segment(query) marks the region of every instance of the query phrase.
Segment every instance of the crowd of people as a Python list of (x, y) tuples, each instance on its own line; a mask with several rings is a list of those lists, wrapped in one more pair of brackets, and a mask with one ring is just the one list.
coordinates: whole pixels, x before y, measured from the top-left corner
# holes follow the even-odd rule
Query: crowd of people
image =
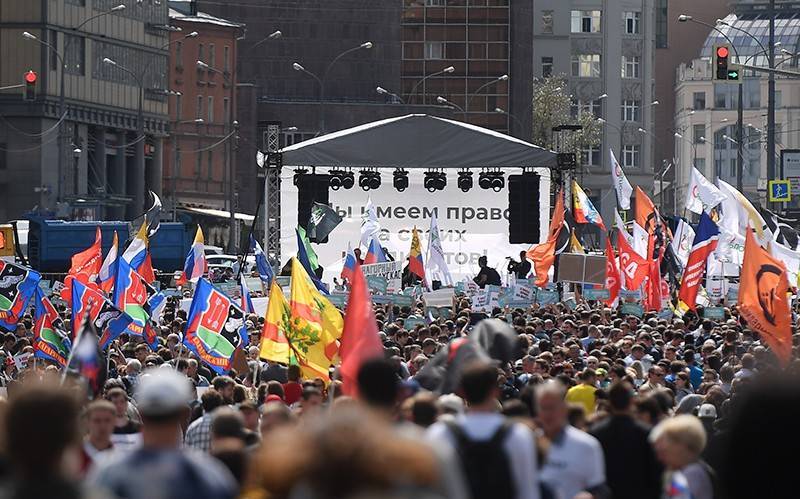
[(422, 307), (373, 306), (385, 356), (364, 362), (357, 375), (357, 396), (345, 396), (334, 367), (331, 382), (321, 378), (305, 379), (300, 368), (259, 360), (259, 336), (265, 318), (250, 314), (245, 321), (251, 341), (245, 359), (226, 375), (216, 375), (180, 344), (187, 314), (171, 299), (162, 316), (158, 351), (153, 351), (138, 338), (123, 335), (110, 346), (97, 390), (87, 389), (85, 381), (39, 359), (21, 367), (12, 358), (31, 349), (32, 316), (26, 314), (17, 330), (2, 337), (3, 383), (8, 397), (0, 406), (0, 497), (29, 498), (348, 498), (363, 497), (601, 499), (687, 499), (793, 497), (792, 452), (797, 442), (792, 426), (800, 415), (800, 386), (793, 381), (798, 364), (781, 369), (770, 352), (738, 316), (735, 306), (726, 309), (726, 319), (710, 320), (691, 312), (682, 318), (628, 317), (594, 302), (579, 302), (574, 310), (562, 304), (476, 314), (466, 299), (457, 296), (452, 317), (404, 329), (404, 318), (425, 315)]

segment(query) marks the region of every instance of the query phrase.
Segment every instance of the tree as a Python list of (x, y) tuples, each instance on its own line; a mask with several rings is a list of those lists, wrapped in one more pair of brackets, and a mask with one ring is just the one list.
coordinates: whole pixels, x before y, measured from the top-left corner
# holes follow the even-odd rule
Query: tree
[(546, 78), (533, 85), (532, 116), (533, 129), (532, 142), (537, 145), (554, 151), (555, 146), (552, 128), (561, 125), (576, 124), (582, 126), (581, 130), (569, 134), (562, 145), (561, 152), (575, 152), (579, 165), (581, 160), (580, 151), (586, 147), (599, 145), (601, 141), (601, 125), (595, 116), (590, 112), (579, 113), (580, 117), (573, 117), (571, 113), (571, 98), (566, 90), (568, 84), (565, 75), (559, 75)]

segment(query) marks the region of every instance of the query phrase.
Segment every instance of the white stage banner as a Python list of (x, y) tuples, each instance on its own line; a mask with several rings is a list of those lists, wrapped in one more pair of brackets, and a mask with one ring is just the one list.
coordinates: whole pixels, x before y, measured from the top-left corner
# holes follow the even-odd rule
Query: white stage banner
[[(509, 174), (520, 174), (519, 170), (506, 171), (506, 187), (498, 192), (481, 189), (478, 184), (479, 170), (475, 169), (473, 173), (474, 186), (469, 192), (463, 192), (457, 187), (457, 171), (447, 171), (447, 185), (443, 191), (429, 192), (423, 187), (424, 171), (414, 170), (409, 172), (409, 187), (402, 193), (392, 187), (392, 170), (381, 170), (382, 183), (380, 189), (366, 192), (357, 187), (330, 191), (330, 205), (343, 216), (343, 222), (330, 234), (328, 243), (313, 245), (324, 271), (323, 282), (330, 282), (340, 274), (349, 241), (355, 248), (360, 240), (360, 231), (363, 210), (370, 196), (381, 227), (379, 240), (396, 261), (405, 262), (410, 246), (412, 229), (416, 226), (419, 231), (422, 247), (427, 248), (431, 214), (436, 214), (445, 259), (454, 281), (475, 277), (479, 270), (478, 258), (486, 254), (489, 266), (496, 268), (501, 275), (506, 275), (507, 257), (518, 258), (520, 250), (528, 250), (529, 244), (508, 244), (508, 194), (507, 179)], [(281, 190), (281, 240), (282, 264), (297, 252), (294, 230), (297, 224), (297, 190), (292, 181), (294, 172), (287, 168), (283, 170)], [(550, 177), (548, 169), (536, 169), (541, 176), (539, 201), (540, 241), (545, 240), (550, 220)], [(316, 173), (327, 173), (327, 169), (318, 168)], [(366, 248), (362, 247), (362, 257), (366, 255)]]

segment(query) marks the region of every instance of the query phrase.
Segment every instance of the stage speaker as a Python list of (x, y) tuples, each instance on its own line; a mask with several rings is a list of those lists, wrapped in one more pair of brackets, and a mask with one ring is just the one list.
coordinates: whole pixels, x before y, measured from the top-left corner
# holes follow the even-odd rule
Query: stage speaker
[[(325, 204), (329, 204), (329, 187), (330, 175), (324, 174), (305, 174), (296, 176), (296, 184), (298, 191), (298, 217), (297, 224), (307, 230), (312, 208), (314, 202)], [(321, 241), (312, 241), (320, 243), (328, 243), (328, 238)]]
[(513, 244), (524, 243), (539, 243), (540, 221), (540, 175), (533, 173), (525, 173), (521, 175), (509, 175), (508, 180), (509, 206), (509, 243)]

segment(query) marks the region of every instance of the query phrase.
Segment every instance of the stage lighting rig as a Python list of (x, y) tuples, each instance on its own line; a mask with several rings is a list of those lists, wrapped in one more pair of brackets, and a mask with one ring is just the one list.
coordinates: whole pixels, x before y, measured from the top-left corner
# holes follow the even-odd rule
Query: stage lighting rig
[(308, 170), (304, 168), (299, 168), (294, 170), (293, 184), (296, 186), (300, 177), (307, 174)]
[(446, 180), (446, 175), (443, 170), (429, 170), (425, 172), (424, 182), (424, 186), (429, 192), (433, 192), (443, 190), (445, 189), (447, 178)]
[(329, 185), (332, 190), (337, 190), (341, 188), (349, 189), (354, 186), (354, 176), (353, 171), (334, 168), (329, 171), (330, 178)]
[(474, 183), (473, 178), (473, 174), (469, 169), (463, 169), (458, 172), (458, 178), (457, 182), (458, 186), (463, 192), (467, 192), (473, 187)]
[(401, 168), (395, 170), (393, 176), (393, 186), (398, 192), (402, 192), (408, 188), (409, 184), (408, 171)]
[(372, 168), (368, 168), (360, 170), (359, 181), (359, 185), (362, 189), (366, 191), (371, 190), (375, 190), (379, 188), (381, 184), (381, 180), (380, 173), (376, 169)]
[(479, 176), (479, 186), (483, 189), (491, 189), (497, 192), (501, 191), (505, 185), (505, 180), (502, 172), (497, 167), (492, 169), (484, 169)]

